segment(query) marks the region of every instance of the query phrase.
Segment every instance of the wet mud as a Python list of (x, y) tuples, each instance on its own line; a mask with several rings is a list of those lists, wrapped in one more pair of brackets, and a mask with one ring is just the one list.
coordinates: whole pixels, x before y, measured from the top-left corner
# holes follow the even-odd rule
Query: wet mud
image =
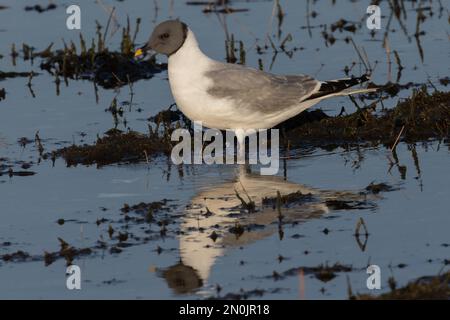
[[(357, 112), (347, 115), (340, 115), (333, 117), (328, 116), (320, 111), (308, 112), (288, 121), (286, 125), (287, 131), (287, 138), (293, 146), (305, 144), (316, 146), (326, 145), (343, 146), (354, 143), (369, 143), (373, 146), (384, 145), (391, 147), (400, 142), (412, 143), (430, 139), (445, 140), (450, 137), (450, 92), (435, 92), (429, 93), (427, 89), (423, 88), (414, 92), (410, 98), (399, 102), (394, 108), (383, 110), (381, 105), (375, 103), (369, 106), (360, 108)], [(297, 127), (291, 128), (296, 122), (305, 123)]]

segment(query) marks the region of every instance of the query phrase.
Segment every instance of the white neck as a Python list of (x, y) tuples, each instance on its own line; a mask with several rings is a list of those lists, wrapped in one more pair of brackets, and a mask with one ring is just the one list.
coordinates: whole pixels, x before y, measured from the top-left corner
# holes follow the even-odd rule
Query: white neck
[[(210, 85), (210, 80), (205, 75), (214, 61), (207, 57), (200, 49), (194, 34), (191, 30), (189, 30), (185, 41), (182, 47), (175, 53), (169, 57), (168, 64), (168, 69), (169, 81), (174, 98), (180, 110), (189, 118), (194, 121), (202, 120), (203, 108), (209, 98), (207, 93), (207, 89)], [(202, 101), (201, 105), (198, 101)]]
[(180, 68), (187, 67), (192, 68), (192, 65), (203, 64), (207, 64), (210, 60), (200, 49), (194, 33), (189, 29), (184, 43), (180, 49), (169, 57), (169, 69)]

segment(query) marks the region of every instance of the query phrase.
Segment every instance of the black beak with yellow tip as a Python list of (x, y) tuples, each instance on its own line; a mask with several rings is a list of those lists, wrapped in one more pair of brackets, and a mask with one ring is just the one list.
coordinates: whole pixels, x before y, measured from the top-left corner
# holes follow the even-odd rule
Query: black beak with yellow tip
[(139, 60), (140, 59), (144, 58), (147, 54), (147, 50), (148, 51), (147, 45), (144, 46), (140, 48), (139, 48), (135, 51), (134, 58)]

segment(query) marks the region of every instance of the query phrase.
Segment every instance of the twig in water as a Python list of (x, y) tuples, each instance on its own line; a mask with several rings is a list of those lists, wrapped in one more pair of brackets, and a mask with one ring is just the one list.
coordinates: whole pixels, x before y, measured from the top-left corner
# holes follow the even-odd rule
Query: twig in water
[(255, 203), (250, 197), (242, 184), (243, 183), (240, 183), (242, 188), (248, 199), (248, 202), (243, 199), (239, 194), (237, 190), (235, 188), (235, 192), (237, 197), (241, 202), (243, 207), (250, 213), (254, 213), (255, 211)]
[[(358, 245), (362, 251), (366, 251), (365, 250), (368, 240), (369, 235), (367, 227), (363, 218), (360, 218), (356, 226), (354, 235), (356, 239)], [(364, 229), (364, 234), (362, 234), (361, 235), (360, 230), (362, 226)], [(363, 235), (364, 237), (364, 242), (361, 242), (360, 236)]]
[(308, 33), (310, 37), (311, 38), (312, 38), (312, 34), (310, 22), (310, 0), (307, 0), (307, 5), (306, 3), (307, 9), (306, 7), (307, 13), (306, 12), (307, 16), (306, 14), (307, 21), (307, 25)]
[(103, 43), (105, 43), (111, 21), (116, 8), (114, 7), (113, 7), (110, 13), (106, 27), (103, 37)]
[(359, 49), (355, 43), (353, 39), (354, 38), (350, 38), (350, 40), (360, 60), (364, 66), (366, 70), (366, 72), (369, 72), (370, 69), (369, 68), (361, 53)]
[(33, 89), (32, 88), (32, 82), (31, 84), (34, 74), (33, 72), (30, 72), (28, 81), (27, 86), (29, 89), (30, 93), (31, 93), (33, 98), (36, 98), (36, 96)]
[[(355, 230), (355, 236), (359, 236), (362, 235), (367, 236), (369, 235), (367, 227), (363, 218), (360, 218), (357, 223)], [(360, 232), (361, 227), (365, 228), (364, 229), (364, 234), (361, 234)]]
[(127, 73), (127, 78), (130, 91), (130, 101), (129, 110), (131, 113), (131, 107), (132, 109), (134, 95), (133, 84), (130, 79), (129, 75)]
[(387, 36), (384, 42), (384, 47), (386, 52), (388, 68), (388, 77), (387, 81), (390, 82), (391, 82), (392, 78), (392, 68), (391, 55), (391, 51), (390, 46), (389, 39)]
[(147, 152), (148, 151), (144, 150), (144, 154), (146, 159), (146, 162), (149, 170), (150, 167), (150, 163)]
[(275, 16), (276, 12), (277, 4), (277, 0), (273, 0), (273, 6), (271, 15), (269, 21), (267, 32), (266, 31), (267, 37), (271, 37), (270, 36), (273, 26), (273, 20)]
[(391, 148), (391, 152), (393, 152), (396, 148), (397, 144), (398, 144), (402, 134), (405, 128), (405, 125), (402, 126), (404, 127), (402, 127), (400, 132), (395, 141), (392, 147)]
[(400, 57), (397, 51), (395, 50), (393, 51), (398, 68), (397, 81), (396, 79), (397, 84), (400, 80), (402, 74), (402, 70), (405, 68), (402, 66)]

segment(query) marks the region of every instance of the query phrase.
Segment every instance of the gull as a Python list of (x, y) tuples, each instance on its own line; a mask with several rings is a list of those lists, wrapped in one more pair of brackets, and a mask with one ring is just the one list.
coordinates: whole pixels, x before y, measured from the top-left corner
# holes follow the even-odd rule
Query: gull
[(244, 151), (244, 140), (249, 130), (270, 129), (328, 98), (373, 92), (377, 89), (350, 88), (369, 80), (368, 74), (358, 77), (327, 81), (319, 81), (307, 75), (276, 75), (241, 65), (219, 62), (210, 58), (201, 51), (194, 32), (184, 23), (178, 20), (168, 20), (156, 26), (148, 42), (141, 48), (136, 51), (135, 57), (139, 58), (151, 51), (168, 56), (168, 72), (170, 87), (176, 103), (185, 116), (195, 122), (201, 122), (204, 126), (215, 129), (234, 131), (238, 141), (240, 153)]

